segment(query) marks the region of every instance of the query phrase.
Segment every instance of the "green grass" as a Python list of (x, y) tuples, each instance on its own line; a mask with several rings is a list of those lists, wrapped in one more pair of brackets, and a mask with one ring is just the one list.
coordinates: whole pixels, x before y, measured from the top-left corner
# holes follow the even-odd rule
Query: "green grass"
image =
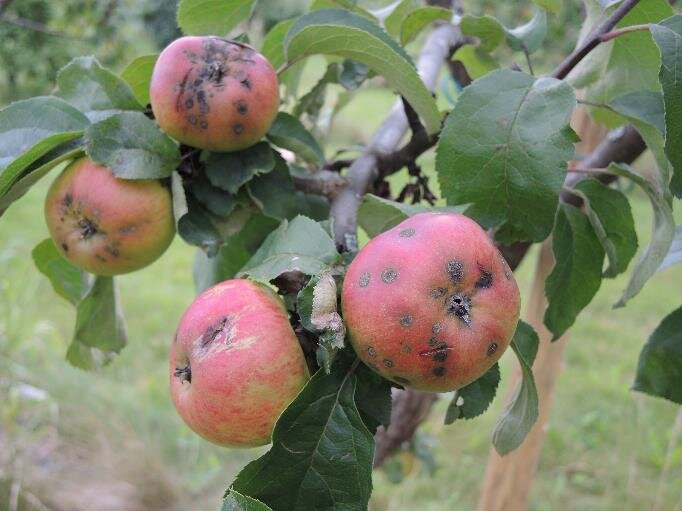
[[(48, 503), (59, 497), (56, 488), (86, 486), (104, 473), (109, 481), (119, 481), (135, 489), (149, 488), (141, 509), (179, 509), (186, 504), (199, 511), (218, 509), (219, 495), (243, 464), (263, 451), (222, 450), (199, 439), (184, 426), (173, 409), (168, 396), (167, 353), (179, 317), (195, 295), (190, 273), (194, 251), (177, 239), (165, 255), (151, 267), (120, 279), (130, 341), (120, 357), (109, 367), (98, 373), (86, 373), (72, 368), (63, 360), (75, 318), (73, 308), (53, 293), (47, 280), (35, 271), (29, 253), (47, 234), (42, 217), (42, 203), (49, 178), (10, 208), (0, 222), (0, 443), (7, 447), (0, 456), (0, 500), (3, 478), (22, 479), (26, 487)], [(548, 429), (548, 436), (533, 489), (531, 510), (649, 510), (659, 489), (659, 481), (666, 456), (670, 456), (670, 468), (662, 486), (662, 510), (682, 509), (682, 445), (668, 453), (668, 441), (678, 406), (629, 391), (641, 346), (661, 319), (680, 304), (681, 265), (657, 275), (625, 309), (611, 310), (625, 284), (626, 277), (604, 282), (594, 302), (583, 312), (572, 331)], [(447, 400), (440, 400), (422, 431), (430, 437), (438, 467), (433, 477), (418, 468), (410, 472), (400, 486), (390, 483), (383, 472), (377, 472), (371, 510), (474, 510), (485, 467), (493, 424), (502, 407), (513, 356), (503, 357), (503, 387), (490, 412), (478, 419), (445, 427), (442, 422)], [(367, 139), (394, 100), (382, 91), (360, 91), (356, 102), (343, 109), (334, 124), (334, 147), (345, 147)], [(52, 453), (74, 470), (50, 483), (32, 463), (39, 459), (36, 446), (51, 447), (58, 438), (59, 447)], [(648, 203), (642, 193), (630, 193), (642, 246), (646, 243), (651, 216)], [(517, 272), (523, 295), (527, 296), (536, 261), (534, 251)], [(29, 399), (22, 390), (22, 382), (45, 390), (46, 398)], [(408, 180), (404, 172), (390, 179), (395, 192)], [(25, 460), (22, 470), (13, 473), (7, 460)], [(433, 154), (419, 159), (432, 175)]]

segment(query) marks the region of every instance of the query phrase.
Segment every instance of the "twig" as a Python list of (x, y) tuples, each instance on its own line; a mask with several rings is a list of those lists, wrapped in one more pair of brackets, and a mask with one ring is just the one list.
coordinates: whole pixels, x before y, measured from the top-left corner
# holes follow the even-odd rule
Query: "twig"
[(534, 73), (530, 57), (530, 54), (525, 44), (522, 45), (523, 48), (523, 52), (525, 56), (527, 64), (529, 71), (530, 74), (534, 76)]
[(573, 168), (569, 168), (566, 172), (573, 173), (577, 173), (593, 175), (596, 174), (609, 174), (614, 175), (606, 168), (579, 168), (575, 167)]
[(634, 25), (625, 27), (618, 29), (613, 30), (604, 34), (600, 36), (600, 42), (606, 42), (622, 35), (625, 34), (638, 31), (649, 31), (651, 26), (650, 24), (643, 24), (639, 25)]
[(296, 189), (305, 192), (325, 196), (333, 200), (336, 195), (347, 183), (346, 179), (342, 177), (339, 173), (329, 170), (319, 170), (304, 176), (292, 176), (293, 181)]
[(573, 52), (555, 69), (551, 75), (556, 78), (561, 79), (565, 78), (572, 69), (589, 53), (599, 44), (602, 42), (601, 37), (612, 30), (619, 21), (633, 8), (638, 4), (640, 0), (625, 0), (609, 17), (605, 22), (589, 35), (584, 43)]

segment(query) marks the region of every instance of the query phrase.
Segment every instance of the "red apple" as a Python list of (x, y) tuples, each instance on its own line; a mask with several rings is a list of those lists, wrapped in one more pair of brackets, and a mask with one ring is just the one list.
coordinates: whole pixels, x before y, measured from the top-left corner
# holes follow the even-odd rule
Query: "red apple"
[(205, 291), (191, 305), (182, 318), (176, 333), (170, 356), (170, 380), (172, 400), (178, 412), (191, 429), (207, 440), (223, 446), (236, 447), (253, 447), (268, 443), (277, 419), (306, 383), (309, 375), (302, 350), (289, 322), (287, 313), (281, 300), (268, 288), (251, 281), (238, 279), (223, 282)]

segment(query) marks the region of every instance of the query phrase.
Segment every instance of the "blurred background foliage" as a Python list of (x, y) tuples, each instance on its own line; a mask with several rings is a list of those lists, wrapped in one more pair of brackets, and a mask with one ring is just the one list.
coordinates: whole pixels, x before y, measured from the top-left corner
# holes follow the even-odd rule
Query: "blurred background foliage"
[[(189, 431), (177, 416), (168, 396), (167, 356), (175, 325), (195, 295), (190, 273), (194, 251), (178, 239), (154, 266), (119, 279), (131, 342), (114, 364), (97, 373), (83, 373), (63, 361), (74, 320), (74, 310), (54, 293), (46, 279), (33, 269), (30, 250), (47, 236), (41, 209), (49, 178), (37, 186), (0, 219), (0, 511), (82, 511), (215, 510), (226, 486), (245, 463), (260, 454), (262, 450), (238, 451), (213, 447)], [(656, 276), (626, 310), (611, 310), (626, 279), (607, 281), (573, 329), (544, 450), (532, 494), (532, 510), (682, 511), (682, 417), (674, 404), (629, 392), (641, 346), (661, 318), (678, 306), (682, 267), (676, 266)], [(137, 55), (156, 52), (179, 34), (175, 21), (175, 2), (162, 0), (0, 0), (0, 108), (15, 100), (52, 92), (56, 72), (76, 55), (93, 54), (108, 68), (119, 71)], [(447, 399), (441, 399), (416, 441), (376, 475), (371, 510), (400, 510), (445, 511), (474, 509), (486, 464), (492, 426), (502, 407), (513, 357), (502, 358), (503, 386), (491, 410), (478, 420), (442, 426)], [(326, 135), (327, 157), (340, 148), (352, 148), (366, 142), (396, 99), (374, 79), (366, 83), (320, 134)], [(573, 48), (582, 21), (579, 0), (566, 0), (557, 16), (551, 16), (547, 43), (532, 57), (537, 74), (548, 70)], [(253, 21), (243, 29), (257, 46), (264, 32), (278, 21), (304, 12), (310, 0), (260, 0)], [(530, 1), (464, 0), (465, 13), (494, 15), (509, 27), (523, 24), (533, 15)], [(645, 196), (629, 190), (642, 246), (646, 245), (651, 216)], [(325, 60), (317, 56), (306, 64), (299, 90), (304, 94), (324, 72)], [(522, 290), (529, 290), (537, 253), (531, 252), (517, 273)], [(418, 159), (434, 186), (433, 152)], [(501, 62), (526, 67), (522, 58), (498, 49)], [(390, 177), (394, 193), (409, 180), (406, 171)], [(332, 87), (328, 108), (341, 101), (342, 89)], [(645, 172), (653, 163), (647, 154), (636, 165)], [(389, 1), (366, 1), (361, 5), (378, 9)], [(414, 55), (419, 47), (419, 40), (407, 48)]]

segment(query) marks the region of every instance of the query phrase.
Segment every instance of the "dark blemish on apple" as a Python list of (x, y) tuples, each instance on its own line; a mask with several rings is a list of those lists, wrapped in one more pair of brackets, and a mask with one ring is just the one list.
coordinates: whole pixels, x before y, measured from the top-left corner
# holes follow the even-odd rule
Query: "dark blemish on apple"
[(457, 284), (461, 282), (463, 278), (464, 266), (462, 262), (457, 260), (452, 260), (446, 263), (446, 272), (453, 283)]
[(221, 62), (214, 60), (208, 64), (207, 68), (208, 74), (208, 81), (218, 84), (221, 82), (224, 75), (224, 71)]
[(210, 109), (206, 99), (206, 92), (203, 90), (199, 90), (197, 93), (197, 100), (199, 104), (200, 112), (203, 114), (209, 113)]
[(191, 368), (189, 364), (181, 368), (176, 368), (174, 372), (174, 376), (180, 379), (181, 383), (187, 382), (191, 383), (192, 376), (191, 372)]
[(432, 326), (432, 333), (437, 334), (441, 332), (442, 328), (441, 324), (439, 323), (437, 323)]
[(137, 230), (137, 227), (134, 225), (128, 225), (119, 229), (119, 233), (123, 235), (131, 234)]
[(383, 361), (384, 366), (388, 368), (392, 368), (394, 366), (394, 362), (390, 359), (385, 358)]
[(498, 345), (496, 342), (492, 342), (487, 349), (486, 353), (488, 357), (489, 357), (496, 353), (497, 349), (498, 349)]
[(440, 377), (444, 376), (446, 373), (446, 368), (442, 366), (441, 366), (434, 368), (433, 371), (432, 371), (435, 376)]
[(415, 233), (416, 232), (414, 228), (406, 228), (408, 229), (404, 229), (399, 232), (399, 236), (402, 237), (406, 238), (408, 237), (412, 237)]
[(99, 254), (95, 254), (95, 257), (98, 261), (103, 262), (107, 262), (107, 261), (103, 256)]
[(433, 357), (434, 361), (442, 362), (447, 359), (448, 355), (448, 351), (452, 349), (447, 343), (437, 341), (435, 345), (430, 342), (429, 341), (429, 345), (433, 348), (426, 350), (422, 351), (418, 354), (423, 357)]
[(475, 288), (481, 289), (485, 289), (490, 288), (493, 284), (493, 279), (492, 272), (485, 269), (479, 265), (479, 270), (481, 274), (479, 278), (475, 284)]
[(435, 337), (429, 338), (428, 345), (432, 347), (437, 346), (440, 341)]
[(404, 385), (408, 385), (410, 384), (410, 380), (406, 378), (400, 376), (396, 376), (392, 378), (397, 382)]
[(363, 288), (366, 287), (369, 283), (371, 278), (371, 274), (368, 272), (364, 272), (360, 275), (359, 282), (359, 286)]
[(241, 101), (237, 101), (235, 105), (236, 107), (237, 112), (241, 115), (246, 115), (248, 112), (248, 106), (246, 102), (239, 100)]
[(446, 301), (446, 308), (448, 313), (457, 317), (468, 326), (471, 324), (471, 319), (470, 315), (471, 307), (471, 299), (462, 293), (458, 293), (449, 297)]
[(437, 362), (443, 362), (447, 359), (448, 355), (448, 350), (446, 349), (442, 349), (444, 350), (438, 350), (433, 356), (433, 360)]
[(403, 327), (407, 327), (411, 326), (413, 322), (413, 318), (411, 315), (407, 314), (403, 315), (400, 319), (400, 323)]
[(183, 77), (183, 79), (177, 85), (178, 94), (176, 101), (176, 112), (180, 112), (182, 108), (182, 98), (184, 94), (191, 71), (191, 68)]
[(81, 233), (80, 238), (86, 240), (94, 236), (98, 231), (96, 224), (87, 218), (84, 218), (78, 221), (78, 227)]
[[(227, 332), (232, 326), (232, 323), (228, 317), (223, 317), (218, 320), (207, 328), (201, 338), (201, 347), (204, 348), (218, 339), (223, 332)], [(226, 344), (230, 343), (232, 339), (228, 337), (225, 338)]]
[(208, 127), (208, 123), (204, 120), (205, 121), (201, 121), (200, 126), (201, 129), (207, 129)]
[(233, 132), (237, 135), (241, 135), (239, 134), (243, 133), (245, 128), (243, 124), (239, 123), (233, 126)]
[(116, 258), (120, 256), (120, 252), (119, 249), (114, 246), (108, 245), (106, 245), (103, 249), (113, 257)]
[(440, 287), (438, 288), (432, 289), (430, 292), (430, 297), (436, 299), (441, 297), (445, 295), (447, 289)]
[(193, 83), (194, 87), (200, 87), (203, 83), (203, 79), (196, 79)]
[(376, 350), (373, 346), (369, 346), (367, 349), (367, 353), (372, 357), (375, 357), (377, 354)]
[(188, 122), (192, 125), (196, 125), (197, 123), (197, 117), (193, 114), (192, 114), (188, 116)]
[(71, 194), (72, 193), (66, 193), (62, 201), (62, 204), (63, 202), (64, 206), (69, 207), (71, 206), (73, 202), (73, 198)]
[(245, 88), (250, 90), (252, 88), (252, 84), (250, 79), (248, 77), (240, 81), (241, 86)]
[(62, 243), (61, 246), (64, 251), (67, 252), (69, 251), (69, 248), (67, 244), (66, 243)]
[(411, 348), (408, 344), (404, 344), (401, 349), (402, 353), (408, 354), (411, 353), (412, 349)]
[(398, 272), (393, 268), (389, 267), (384, 269), (381, 275), (381, 278), (384, 283), (388, 284), (393, 283), (396, 279), (398, 275)]
[(187, 109), (191, 109), (193, 107), (194, 103), (193, 99), (192, 98), (188, 98), (185, 102), (185, 106)]

